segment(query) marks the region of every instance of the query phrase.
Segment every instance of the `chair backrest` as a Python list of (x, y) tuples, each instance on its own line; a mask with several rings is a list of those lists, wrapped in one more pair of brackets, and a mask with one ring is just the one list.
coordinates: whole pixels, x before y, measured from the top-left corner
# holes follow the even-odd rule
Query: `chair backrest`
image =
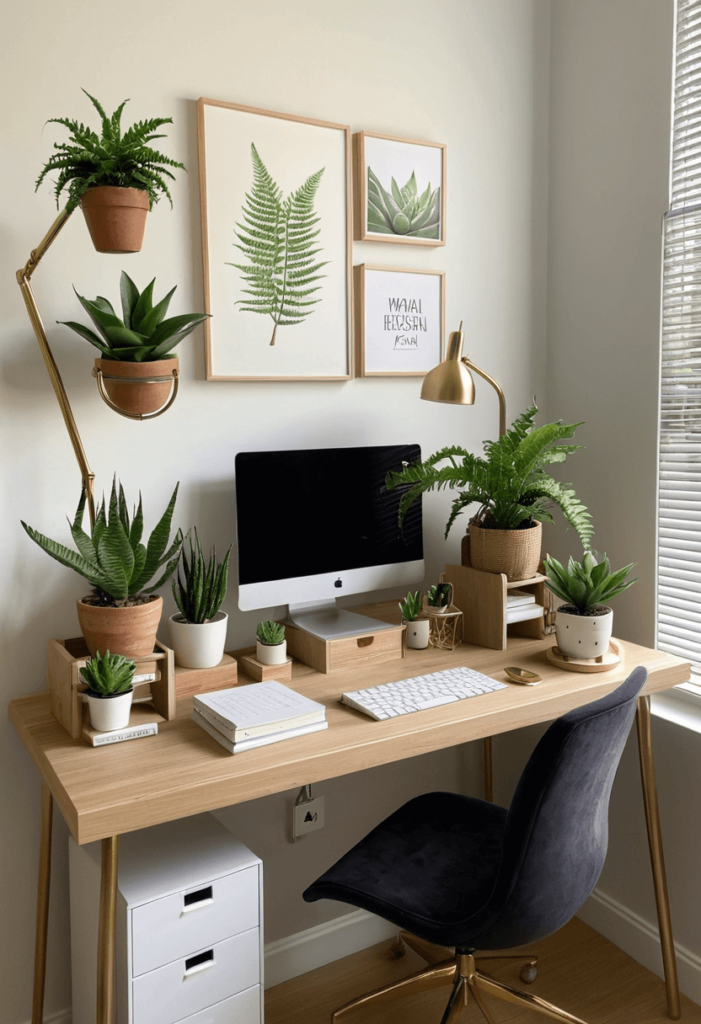
[(539, 741), (521, 776), (507, 816), (501, 864), (486, 916), (488, 923), (473, 940), (478, 948), (505, 948), (533, 942), (556, 931), (577, 912), (594, 887), (602, 869), (608, 842), (608, 807), (611, 788), (636, 709), (636, 700), (648, 676), (645, 668), (636, 668), (622, 685), (599, 700), (569, 712), (553, 723)]

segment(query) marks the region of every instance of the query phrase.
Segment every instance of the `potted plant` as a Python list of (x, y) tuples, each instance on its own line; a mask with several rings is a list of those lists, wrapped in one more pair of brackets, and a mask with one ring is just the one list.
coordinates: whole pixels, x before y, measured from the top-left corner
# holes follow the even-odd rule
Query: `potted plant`
[(214, 544), (206, 564), (196, 529), (194, 529), (195, 546), (188, 534), (190, 552), (188, 560), (183, 543), (177, 575), (172, 584), (172, 591), (179, 612), (171, 616), (169, 622), (171, 639), (177, 665), (200, 669), (213, 668), (221, 662), (226, 642), (228, 615), (220, 610), (227, 590), (227, 579), (232, 545), (228, 550), (222, 562), (218, 564)]
[[(54, 559), (79, 573), (95, 588), (95, 592), (77, 602), (79, 625), (92, 656), (99, 650), (112, 650), (129, 658), (152, 654), (164, 600), (154, 595), (154, 591), (164, 584), (174, 571), (179, 557), (182, 537), (178, 535), (168, 548), (172, 518), (179, 484), (175, 488), (167, 508), (145, 545), (141, 541), (143, 530), (142, 497), (131, 521), (123, 489), (114, 478), (108, 510), (104, 498), (98, 509), (90, 534), (81, 529), (86, 499), (82, 492), (71, 530), (77, 552), (48, 538), (22, 522), (29, 537)], [(155, 584), (146, 586), (163, 565), (164, 571)]]
[(166, 402), (179, 366), (177, 357), (171, 351), (202, 322), (207, 318), (207, 314), (186, 313), (165, 319), (175, 287), (153, 306), (154, 278), (141, 293), (127, 273), (122, 272), (120, 281), (121, 319), (108, 300), (100, 296), (93, 300), (88, 300), (75, 291), (79, 301), (90, 317), (99, 334), (82, 324), (70, 321), (61, 323), (70, 328), (99, 350), (101, 357), (96, 359), (94, 374), (100, 373), (109, 399), (120, 411), (132, 416), (153, 413)]
[(184, 165), (162, 154), (149, 146), (152, 141), (166, 136), (156, 133), (164, 124), (172, 124), (172, 118), (155, 118), (137, 122), (123, 133), (121, 127), (121, 115), (127, 100), (123, 101), (112, 115), (108, 116), (98, 100), (83, 90), (101, 117), (101, 137), (78, 121), (65, 118), (51, 118), (48, 122), (62, 124), (70, 133), (68, 142), (54, 143), (55, 151), (40, 173), (36, 183), (37, 190), (49, 172), (58, 171), (54, 191), (58, 205), (61, 192), (66, 189), (68, 197), (66, 208), (68, 214), (81, 204), (94, 246), (98, 252), (125, 253), (141, 251), (147, 213), (163, 194), (173, 203), (165, 178), (175, 179), (168, 167), (184, 169)]
[(92, 727), (98, 731), (112, 731), (128, 727), (133, 694), (133, 681), (136, 664), (122, 655), (112, 655), (108, 649), (102, 657), (97, 650), (94, 655), (80, 671), (80, 675), (89, 688), (85, 694), (89, 708)]
[(608, 556), (598, 563), (591, 552), (585, 552), (582, 563), (577, 562), (570, 556), (567, 568), (554, 558), (546, 559), (544, 565), (549, 589), (566, 603), (557, 609), (556, 619), (557, 645), (565, 656), (587, 659), (595, 658), (607, 652), (612, 631), (613, 611), (606, 603), (630, 587), (638, 578), (626, 579), (635, 562), (612, 573)]
[(438, 583), (430, 586), (427, 592), (427, 604), (431, 609), (432, 613), (437, 614), (446, 612), (450, 602), (451, 584), (447, 583)]
[(272, 620), (259, 622), (256, 628), (257, 641), (256, 646), (256, 660), (262, 664), (269, 665), (276, 665), (285, 664), (287, 659), (287, 643), (285, 639), (285, 626)]
[(413, 649), (424, 649), (428, 646), (430, 622), (428, 618), (423, 615), (423, 605), (421, 592), (417, 590), (416, 592), (408, 592), (403, 602), (398, 603), (402, 617), (402, 622), (406, 624), (406, 634), (407, 646)]
[(508, 581), (529, 579), (536, 574), (540, 560), (542, 521), (554, 521), (548, 507), (556, 504), (579, 536), (585, 549), (589, 549), (593, 529), (590, 515), (577, 498), (570, 484), (558, 482), (545, 471), (549, 465), (563, 461), (582, 446), (559, 444), (562, 440), (572, 438), (579, 423), (566, 425), (559, 421), (535, 427), (534, 422), (538, 407), (534, 404), (515, 420), (510, 429), (497, 440), (484, 442), (484, 457), (476, 456), (459, 447), (447, 447), (424, 460), (387, 475), (387, 489), (409, 485), (400, 499), (400, 524), (409, 507), (425, 492), (445, 488), (462, 490), (453, 503), (445, 532), (447, 536), (457, 516), (469, 505), (477, 503), (480, 507), (469, 523), (471, 563), (473, 567), (488, 572), (505, 573)]

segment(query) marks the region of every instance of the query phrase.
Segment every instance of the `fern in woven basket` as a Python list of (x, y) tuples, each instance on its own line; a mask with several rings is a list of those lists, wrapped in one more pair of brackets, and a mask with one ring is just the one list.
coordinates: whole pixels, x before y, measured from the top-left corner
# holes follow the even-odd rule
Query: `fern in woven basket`
[(580, 424), (564, 424), (560, 421), (536, 427), (534, 421), (538, 406), (532, 404), (497, 441), (484, 441), (484, 457), (476, 456), (457, 446), (445, 448), (426, 459), (387, 475), (387, 489), (404, 487), (399, 508), (400, 524), (411, 505), (425, 492), (447, 488), (461, 490), (453, 502), (445, 533), (446, 538), (458, 515), (469, 505), (478, 504), (480, 508), (470, 522), (510, 531), (533, 521), (554, 522), (549, 507), (558, 506), (568, 523), (576, 530), (586, 551), (590, 549), (593, 530), (590, 514), (577, 498), (571, 484), (558, 482), (545, 471), (549, 465), (564, 462), (567, 456), (580, 449), (582, 445), (560, 444), (562, 440), (571, 439)]
[(54, 143), (54, 152), (42, 170), (36, 182), (36, 191), (50, 172), (58, 171), (59, 175), (54, 185), (54, 192), (58, 206), (61, 191), (67, 189), (68, 198), (66, 209), (70, 214), (77, 207), (83, 194), (90, 188), (104, 186), (131, 187), (147, 192), (151, 208), (163, 193), (173, 206), (166, 178), (174, 179), (174, 174), (167, 168), (185, 169), (183, 164), (168, 157), (152, 148), (149, 143), (166, 136), (156, 131), (165, 124), (172, 124), (172, 118), (153, 118), (135, 123), (122, 134), (121, 115), (128, 100), (124, 100), (111, 115), (107, 114), (98, 100), (83, 89), (101, 118), (101, 135), (75, 120), (66, 118), (52, 118), (46, 123), (59, 123), (71, 132), (68, 142)]
[(313, 307), (322, 299), (314, 294), (322, 288), (317, 282), (326, 276), (318, 272), (329, 262), (315, 260), (321, 250), (316, 241), (321, 229), (315, 227), (321, 219), (315, 215), (314, 202), (324, 168), (311, 175), (302, 186), (285, 198), (267, 170), (253, 143), (251, 149), (254, 179), (251, 191), (247, 193), (242, 212), (243, 223), (237, 222), (236, 236), (240, 241), (234, 244), (248, 260), (247, 264), (227, 263), (241, 271), (248, 287), (243, 289), (246, 298), (237, 301), (240, 311), (270, 316), (274, 324), (270, 345), (275, 345), (277, 328), (302, 324), (314, 311)]

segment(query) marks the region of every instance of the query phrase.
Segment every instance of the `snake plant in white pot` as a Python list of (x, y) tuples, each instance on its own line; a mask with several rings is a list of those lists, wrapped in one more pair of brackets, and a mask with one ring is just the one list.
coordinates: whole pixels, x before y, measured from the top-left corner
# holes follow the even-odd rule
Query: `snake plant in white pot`
[(195, 546), (189, 538), (189, 561), (183, 544), (177, 578), (173, 581), (172, 590), (179, 612), (169, 618), (170, 630), (176, 663), (182, 667), (202, 669), (216, 667), (221, 661), (225, 650), (228, 619), (228, 615), (220, 610), (227, 590), (227, 579), (232, 546), (228, 550), (222, 562), (218, 565), (215, 547), (212, 546), (208, 563), (205, 561), (196, 529), (194, 529)]
[(414, 649), (425, 649), (428, 645), (429, 640), (430, 622), (427, 616), (423, 614), (423, 605), (421, 592), (417, 590), (416, 592), (408, 592), (403, 602), (399, 603), (402, 621), (406, 626), (406, 639), (407, 647)]
[(585, 552), (582, 563), (576, 562), (571, 556), (566, 569), (556, 558), (545, 559), (544, 565), (549, 589), (566, 603), (558, 608), (556, 617), (557, 643), (560, 650), (565, 656), (586, 659), (596, 658), (606, 653), (612, 633), (613, 611), (606, 603), (626, 590), (640, 578), (626, 579), (635, 562), (612, 573), (607, 555), (598, 563), (591, 552)]

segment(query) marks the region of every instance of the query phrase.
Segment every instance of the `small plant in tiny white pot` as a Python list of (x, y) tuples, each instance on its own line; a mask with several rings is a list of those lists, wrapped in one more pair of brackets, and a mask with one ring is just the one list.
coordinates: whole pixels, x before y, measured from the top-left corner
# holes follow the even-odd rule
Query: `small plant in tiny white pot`
[(205, 669), (218, 666), (222, 659), (226, 643), (228, 615), (220, 610), (226, 593), (229, 564), (232, 546), (228, 550), (222, 562), (218, 565), (214, 544), (211, 550), (208, 563), (205, 561), (196, 529), (194, 529), (195, 546), (189, 536), (189, 561), (183, 543), (177, 577), (173, 582), (172, 590), (179, 612), (171, 616), (169, 621), (171, 638), (177, 665), (188, 668)]
[(638, 578), (626, 579), (635, 562), (612, 573), (609, 560), (606, 554), (599, 564), (591, 552), (585, 552), (582, 563), (576, 562), (571, 556), (566, 568), (554, 558), (545, 559), (544, 566), (549, 589), (566, 603), (558, 607), (556, 619), (557, 644), (561, 652), (568, 657), (587, 659), (597, 658), (607, 652), (612, 632), (613, 611), (606, 603), (630, 587)]
[(449, 606), (451, 585), (448, 583), (438, 583), (430, 586), (427, 592), (427, 604), (433, 614), (445, 613)]
[(267, 620), (259, 623), (256, 628), (257, 643), (256, 648), (256, 659), (261, 663), (267, 665), (278, 665), (285, 664), (287, 660), (287, 644), (285, 638), (285, 626), (272, 620)]
[(95, 730), (102, 732), (117, 730), (128, 727), (133, 694), (133, 679), (137, 663), (121, 655), (112, 655), (108, 650), (102, 656), (97, 652), (80, 671), (80, 675), (88, 687), (86, 694), (92, 725)]
[(403, 602), (399, 602), (399, 606), (402, 617), (402, 622), (406, 624), (406, 631), (407, 647), (414, 649), (424, 649), (428, 647), (430, 625), (429, 618), (422, 616), (422, 596), (420, 591), (408, 592)]

